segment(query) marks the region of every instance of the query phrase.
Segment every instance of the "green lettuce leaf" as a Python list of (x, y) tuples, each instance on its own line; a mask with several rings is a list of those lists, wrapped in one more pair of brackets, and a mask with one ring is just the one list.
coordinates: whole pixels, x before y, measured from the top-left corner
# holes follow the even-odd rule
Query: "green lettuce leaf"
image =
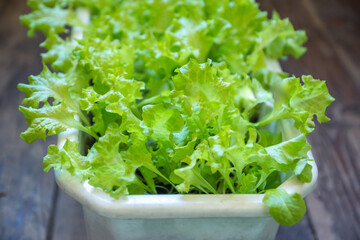
[(74, 128), (89, 134), (95, 138), (98, 136), (90, 130), (84, 126), (74, 118), (75, 112), (71, 111), (65, 104), (61, 104), (56, 106), (48, 106), (37, 109), (31, 107), (27, 108), (22, 106), (19, 107), (19, 109), (24, 115), (29, 126), (25, 132), (21, 133), (21, 138), (27, 142), (27, 143), (31, 143), (39, 139), (45, 140), (47, 136), (56, 135), (69, 129)]
[[(22, 103), (35, 108), (39, 107), (40, 101), (48, 105), (55, 105), (61, 102), (65, 102), (69, 104), (73, 102), (70, 95), (69, 90), (71, 82), (66, 80), (67, 76), (63, 74), (52, 73), (45, 65), (43, 71), (37, 76), (29, 76), (29, 84), (24, 84), (20, 83), (18, 86), (18, 89), (26, 94), (26, 98), (24, 99)], [(53, 102), (49, 104), (49, 98), (53, 98)]]
[(68, 140), (67, 139), (64, 145), (60, 150), (57, 146), (51, 145), (48, 148), (48, 154), (44, 157), (43, 166), (44, 171), (48, 172), (51, 168), (58, 169), (64, 169), (71, 173), (71, 174), (81, 176), (83, 180), (89, 178), (92, 174), (90, 163), (86, 157), (81, 155), (78, 149), (79, 143)]
[(68, 19), (71, 13), (68, 9), (64, 9), (60, 6), (57, 5), (53, 7), (49, 7), (42, 3), (32, 4), (33, 12), (27, 15), (22, 16), (20, 19), (22, 23), (29, 29), (28, 34), (31, 38), (35, 34), (35, 30), (39, 30), (43, 32), (47, 36), (53, 33), (58, 34), (56, 33), (61, 33), (65, 31), (65, 27), (68, 23)]
[(71, 69), (74, 65), (73, 60), (74, 62), (73, 51), (75, 48), (76, 44), (68, 39), (64, 40), (62, 40), (51, 47), (48, 52), (41, 54), (44, 63), (51, 63), (51, 67), (56, 71), (59, 71), (66, 72)]
[(273, 112), (259, 122), (259, 126), (263, 126), (280, 119), (287, 118), (291, 118), (295, 120), (295, 125), (302, 133), (307, 134), (312, 132), (314, 124), (313, 120), (314, 114), (320, 123), (328, 121), (329, 119), (325, 114), (326, 108), (335, 100), (329, 93), (324, 81), (317, 80), (310, 76), (302, 76), (303, 86), (300, 82), (300, 79), (294, 77), (285, 79), (278, 85), (279, 89), (277, 94)]
[(273, 189), (271, 190), (267, 190), (265, 196), (263, 200), (264, 204), (268, 207), (271, 215), (276, 221), (282, 225), (293, 225), (299, 222), (303, 217), (306, 211), (306, 206), (304, 201), (300, 194), (296, 193), (292, 194), (288, 194), (285, 190), (281, 189)]

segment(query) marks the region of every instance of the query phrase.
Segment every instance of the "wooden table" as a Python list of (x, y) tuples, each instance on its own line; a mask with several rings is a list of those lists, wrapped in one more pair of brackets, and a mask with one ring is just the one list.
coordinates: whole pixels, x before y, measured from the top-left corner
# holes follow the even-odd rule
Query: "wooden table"
[[(318, 78), (327, 80), (327, 84), (336, 101), (327, 112), (332, 122), (316, 126), (316, 131), (308, 137), (313, 147), (313, 152), (319, 168), (319, 179), (317, 187), (306, 199), (308, 212), (300, 224), (290, 227), (280, 227), (277, 238), (286, 240), (297, 239), (305, 240), (312, 239), (330, 240), (334, 239), (349, 240), (360, 239), (360, 60), (360, 0), (261, 0), (261, 8), (267, 10), (276, 9), (282, 17), (289, 17), (297, 29), (305, 29), (308, 34), (308, 53), (296, 61), (291, 58), (281, 63), (284, 70), (295, 75), (310, 74)], [(24, 118), (17, 108), (24, 96), (15, 87), (20, 82), (25, 82), (30, 74), (38, 74), (42, 68), (38, 44), (42, 41), (42, 37), (27, 39), (25, 28), (19, 24), (18, 16), (29, 11), (24, 0), (0, 0), (0, 213), (0, 239), (32, 239), (36, 240), (51, 239), (81, 240), (86, 238), (81, 206), (64, 194), (55, 184), (51, 173), (47, 174), (42, 171), (42, 158), (46, 153), (46, 145), (55, 143), (56, 138), (50, 138), (47, 144), (39, 141), (29, 146), (18, 137), (21, 131), (25, 130), (27, 125)]]

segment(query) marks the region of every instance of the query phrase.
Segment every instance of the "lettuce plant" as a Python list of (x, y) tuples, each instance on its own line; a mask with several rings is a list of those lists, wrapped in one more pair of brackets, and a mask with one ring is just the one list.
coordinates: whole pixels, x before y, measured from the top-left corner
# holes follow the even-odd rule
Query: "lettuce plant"
[[(271, 215), (281, 224), (292, 225), (301, 220), (306, 209), (303, 199), (299, 194), (289, 194), (277, 186), (290, 177), (297, 176), (301, 182), (311, 182), (311, 167), (307, 153), (311, 148), (305, 137), (314, 130), (314, 115), (320, 123), (329, 121), (324, 112), (333, 99), (329, 94), (324, 81), (317, 80), (310, 76), (295, 77), (288, 74), (275, 72), (267, 68), (267, 59), (277, 59), (289, 56), (300, 57), (306, 50), (302, 45), (306, 40), (305, 31), (295, 31), (288, 19), (281, 19), (275, 12), (270, 19), (267, 13), (260, 11), (254, 0), (78, 0), (27, 0), (33, 12), (21, 17), (21, 22), (29, 29), (28, 35), (32, 37), (37, 29), (45, 35), (45, 41), (39, 45), (47, 50), (42, 56), (43, 70), (38, 76), (29, 76), (29, 84), (19, 84), (18, 87), (26, 96), (20, 109), (30, 126), (20, 136), (29, 143), (72, 129), (80, 130), (82, 143), (68, 140), (61, 149), (51, 144), (43, 161), (45, 172), (52, 168), (65, 170), (116, 198), (131, 194), (183, 193), (200, 194), (256, 194), (265, 193), (264, 203), (269, 207)], [(288, 121), (291, 127), (299, 130), (298, 136), (288, 139), (279, 128), (281, 121)], [(88, 12), (88, 19), (84, 18), (83, 11)]]

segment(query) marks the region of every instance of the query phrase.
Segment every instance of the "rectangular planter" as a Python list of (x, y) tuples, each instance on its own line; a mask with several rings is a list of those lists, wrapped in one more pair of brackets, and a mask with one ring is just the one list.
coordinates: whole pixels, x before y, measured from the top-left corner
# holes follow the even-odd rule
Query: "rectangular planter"
[(274, 239), (279, 225), (270, 217), (252, 217), (246, 218), (242, 217), (228, 218), (221, 217), (205, 218), (178, 218), (156, 219), (133, 219), (131, 220), (105, 217), (98, 214), (86, 207), (83, 207), (86, 221), (87, 233), (90, 240), (101, 239), (147, 239), (151, 240), (168, 239), (176, 240), (197, 239), (205, 240), (234, 239), (252, 239), (263, 240)]
[[(279, 225), (269, 214), (267, 207), (262, 202), (264, 194), (257, 194), (181, 195), (137, 195), (125, 196), (116, 200), (101, 190), (90, 186), (86, 181), (82, 183), (76, 176), (71, 176), (67, 171), (57, 170), (55, 174), (57, 183), (62, 190), (82, 204), (84, 213), (88, 237), (89, 240), (103, 239), (108, 240), (133, 240), (152, 239), (156, 240), (175, 239), (189, 240), (210, 239), (218, 240), (225, 239), (270, 240), (275, 238)], [(316, 163), (311, 161), (313, 177), (311, 183), (302, 183), (295, 177), (288, 179), (278, 188), (283, 188), (289, 193), (298, 192), (304, 197), (315, 188), (318, 173)], [(60, 135), (58, 145), (62, 147), (66, 139), (77, 140), (79, 135), (75, 129)], [(285, 138), (294, 137), (298, 133), (287, 126), (286, 121), (281, 124)], [(308, 156), (312, 158), (311, 151)]]

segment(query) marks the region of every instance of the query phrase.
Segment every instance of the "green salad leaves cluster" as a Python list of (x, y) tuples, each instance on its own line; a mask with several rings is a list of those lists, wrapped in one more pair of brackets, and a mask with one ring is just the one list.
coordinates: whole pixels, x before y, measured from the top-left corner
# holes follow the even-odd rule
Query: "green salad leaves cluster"
[[(45, 172), (52, 168), (66, 170), (92, 185), (102, 189), (115, 198), (129, 194), (166, 193), (247, 194), (266, 193), (264, 200), (274, 218), (281, 224), (290, 225), (300, 221), (305, 212), (305, 203), (299, 194), (289, 194), (277, 187), (287, 178), (297, 176), (301, 182), (311, 182), (311, 168), (307, 154), (311, 147), (304, 136), (314, 130), (314, 115), (320, 123), (330, 120), (325, 116), (326, 107), (333, 101), (324, 82), (309, 76), (298, 78), (266, 68), (268, 59), (274, 60), (288, 56), (300, 57), (306, 50), (302, 45), (306, 40), (305, 31), (295, 31), (288, 19), (281, 19), (275, 12), (270, 19), (266, 12), (261, 12), (254, 0), (27, 0), (33, 12), (21, 17), (21, 21), (29, 30), (28, 34), (32, 37), (37, 29), (45, 35), (45, 41), (40, 45), (48, 51), (42, 54), (43, 70), (38, 76), (30, 76), (28, 84), (19, 84), (18, 88), (27, 95), (20, 107), (30, 127), (20, 135), (28, 143), (75, 128), (81, 132), (83, 141), (79, 148), (79, 142), (67, 140), (62, 148), (53, 145), (49, 146), (43, 165)], [(295, 137), (287, 138), (285, 132), (280, 130), (281, 123), (286, 121), (300, 132)]]

